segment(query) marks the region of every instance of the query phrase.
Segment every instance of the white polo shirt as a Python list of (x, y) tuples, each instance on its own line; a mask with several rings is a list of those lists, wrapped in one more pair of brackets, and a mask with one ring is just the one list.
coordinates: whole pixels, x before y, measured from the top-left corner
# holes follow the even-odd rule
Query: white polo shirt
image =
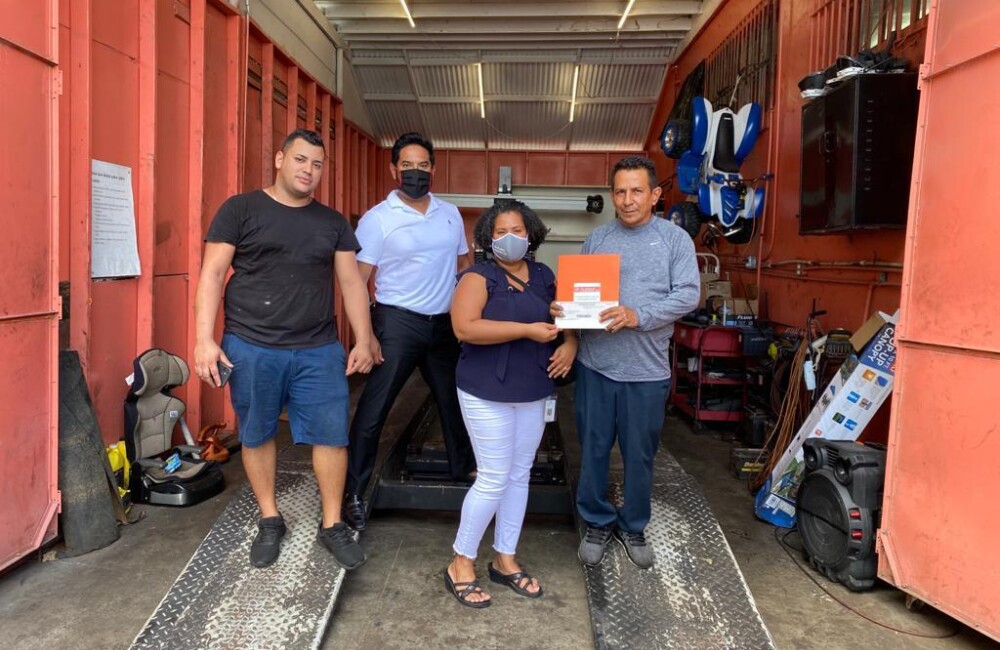
[(431, 194), (427, 212), (423, 214), (405, 204), (393, 189), (386, 199), (366, 212), (359, 222), (356, 233), (361, 249), (357, 256), (358, 261), (377, 267), (375, 279), (376, 301), (383, 304), (395, 306), (430, 315), (448, 312), (456, 283), (457, 257), (469, 253), (462, 216), (454, 205), (437, 199)]

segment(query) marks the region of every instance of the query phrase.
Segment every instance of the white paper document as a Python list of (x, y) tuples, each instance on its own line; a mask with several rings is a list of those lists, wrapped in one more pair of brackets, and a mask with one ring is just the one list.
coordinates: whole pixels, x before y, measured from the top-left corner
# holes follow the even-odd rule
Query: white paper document
[(132, 189), (131, 168), (92, 159), (91, 235), (92, 243), (91, 278), (131, 277), (140, 275), (140, 264), (137, 247), (134, 203)]
[(599, 313), (609, 308), (618, 306), (618, 301), (601, 301), (601, 284), (580, 282), (573, 285), (573, 301), (559, 301), (563, 309), (564, 316), (555, 319), (555, 324), (562, 329), (603, 329), (609, 321), (600, 322)]

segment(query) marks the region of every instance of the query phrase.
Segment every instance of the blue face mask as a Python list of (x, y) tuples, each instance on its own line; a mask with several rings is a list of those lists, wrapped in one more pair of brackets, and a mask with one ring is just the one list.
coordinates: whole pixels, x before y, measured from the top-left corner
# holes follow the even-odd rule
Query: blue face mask
[(504, 262), (515, 262), (523, 259), (527, 252), (529, 247), (529, 241), (527, 237), (520, 237), (512, 233), (508, 233), (498, 238), (492, 240), (492, 250), (495, 257)]

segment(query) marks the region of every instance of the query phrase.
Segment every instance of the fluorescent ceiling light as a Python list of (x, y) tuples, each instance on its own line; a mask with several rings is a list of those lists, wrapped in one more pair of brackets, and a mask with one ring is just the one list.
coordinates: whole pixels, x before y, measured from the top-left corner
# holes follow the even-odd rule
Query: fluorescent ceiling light
[(484, 95), (483, 84), (482, 63), (477, 63), (478, 86), (479, 94), (479, 99), (481, 111), (481, 118), (485, 120), (485, 112)]
[[(624, 12), (618, 24), (617, 29), (620, 30), (623, 26), (631, 10), (635, 0), (629, 0)], [(404, 2), (404, 8), (405, 6), (405, 0), (400, 0)]]
[[(401, 4), (411, 28), (415, 28), (415, 24), (410, 12), (408, 8), (406, 0), (400, 0), (400, 4)], [(630, 1), (629, 7), (631, 7), (631, 3)], [(627, 14), (628, 9), (626, 9)], [(624, 16), (622, 20), (624, 21)]]
[(571, 106), (570, 111), (569, 122), (572, 123), (574, 119), (575, 111), (575, 103), (577, 95), (577, 91), (579, 71), (579, 65), (576, 65), (574, 71), (572, 90)]

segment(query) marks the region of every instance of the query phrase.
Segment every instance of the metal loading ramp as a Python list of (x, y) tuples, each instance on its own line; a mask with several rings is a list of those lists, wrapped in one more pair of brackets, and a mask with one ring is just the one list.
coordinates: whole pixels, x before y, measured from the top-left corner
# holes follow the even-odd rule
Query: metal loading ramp
[(253, 568), (247, 561), (250, 544), (256, 532), (257, 506), (249, 485), (244, 486), (225, 509), (178, 578), (131, 645), (135, 649), (188, 650), (192, 649), (277, 648), (299, 649), (319, 647), (343, 581), (345, 573), (322, 546), (316, 543), (320, 497), (310, 462), (283, 460), (279, 461), (276, 484), (277, 500), (289, 529), (282, 544), (281, 561), (265, 569)]
[[(646, 540), (654, 549), (656, 563), (650, 570), (639, 569), (630, 563), (620, 545), (612, 541), (602, 563), (596, 567), (584, 567), (595, 644), (598, 648), (715, 649), (745, 650), (775, 648), (721, 529), (696, 481), (685, 472), (669, 452), (661, 448), (655, 460), (651, 521), (646, 530)], [(621, 502), (620, 481), (612, 487), (614, 500)]]
[[(346, 575), (316, 540), (320, 502), (310, 463), (279, 456), (278, 463), (277, 494), (280, 509), (288, 524), (281, 561), (264, 570), (251, 567), (246, 560), (256, 527), (257, 509), (249, 484), (241, 487), (133, 643), (134, 649), (245, 648), (319, 648)], [(719, 525), (698, 485), (662, 447), (655, 462), (651, 523), (645, 532), (657, 558), (654, 568), (643, 571), (631, 565), (620, 546), (612, 542), (601, 566), (584, 570), (592, 630), (596, 647), (629, 649), (680, 648), (758, 649), (774, 647)], [(427, 419), (427, 392), (422, 383), (411, 380), (390, 416), (381, 443), (376, 473), (410, 440), (409, 433)], [(570, 425), (556, 430), (567, 456), (566, 471), (569, 484), (575, 484), (579, 453), (570, 408), (562, 406), (559, 420)], [(620, 478), (613, 477), (613, 497), (620, 499)], [(375, 475), (372, 484), (377, 486), (382, 477)]]
[[(276, 482), (277, 503), (289, 529), (282, 543), (281, 560), (263, 570), (250, 566), (247, 560), (259, 515), (250, 484), (243, 485), (219, 517), (186, 566), (132, 644), (134, 650), (176, 650), (303, 649), (320, 647), (346, 573), (316, 540), (321, 509), (318, 487), (309, 461), (289, 458), (297, 453), (294, 447), (279, 453)], [(378, 453), (377, 468), (408, 431), (423, 417), (428, 389), (414, 377), (406, 383), (387, 419)], [(352, 392), (352, 409), (360, 393)]]

